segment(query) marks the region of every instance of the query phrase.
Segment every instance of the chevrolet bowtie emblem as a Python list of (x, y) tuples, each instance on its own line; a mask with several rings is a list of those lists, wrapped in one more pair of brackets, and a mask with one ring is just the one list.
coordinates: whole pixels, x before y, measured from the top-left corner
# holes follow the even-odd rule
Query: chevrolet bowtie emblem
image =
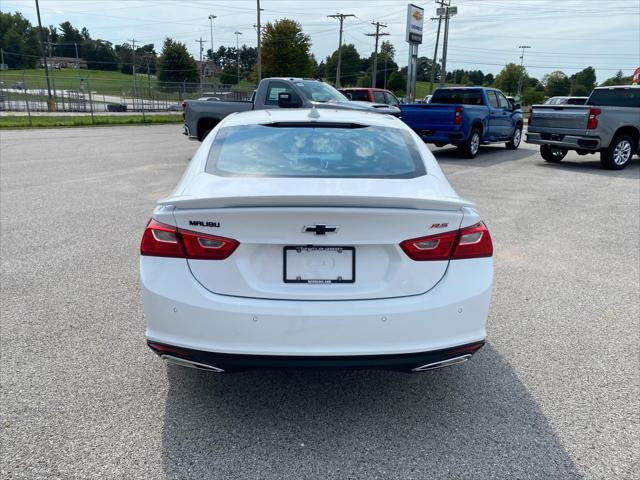
[(304, 226), (303, 231), (305, 233), (314, 233), (317, 235), (324, 235), (328, 233), (335, 233), (339, 230), (339, 226), (328, 225), (324, 224), (318, 224), (314, 225), (308, 225)]

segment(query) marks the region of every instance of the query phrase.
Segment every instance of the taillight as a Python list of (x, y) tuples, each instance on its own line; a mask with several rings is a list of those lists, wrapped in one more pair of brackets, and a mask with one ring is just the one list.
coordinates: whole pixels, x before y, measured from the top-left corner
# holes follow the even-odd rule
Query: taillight
[(172, 226), (161, 223), (151, 218), (143, 235), (140, 248), (140, 255), (194, 259), (215, 260), (222, 260), (228, 258), (240, 244), (237, 240), (190, 231), (178, 229)]
[(185, 118), (187, 102), (185, 101), (184, 100), (181, 104), (182, 108), (182, 115), (183, 121)]
[(599, 109), (597, 108), (591, 108), (589, 112), (587, 127), (587, 129), (596, 129), (598, 125), (598, 119), (597, 117), (603, 112)]
[(493, 253), (492, 239), (484, 223), (480, 223), (455, 231), (403, 241), (400, 246), (410, 259), (417, 261), (429, 261), (491, 257)]
[(528, 124), (529, 126), (532, 125), (533, 121), (533, 108), (530, 108), (529, 113)]
[(457, 106), (456, 108), (455, 106), (454, 120), (454, 124), (457, 125), (461, 125), (462, 123), (462, 117), (463, 107), (461, 106)]

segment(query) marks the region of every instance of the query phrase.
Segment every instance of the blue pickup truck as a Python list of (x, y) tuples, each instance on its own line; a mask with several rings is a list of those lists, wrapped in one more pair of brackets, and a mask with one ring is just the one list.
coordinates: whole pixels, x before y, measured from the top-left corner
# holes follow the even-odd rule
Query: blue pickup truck
[(520, 105), (511, 102), (497, 89), (478, 87), (465, 87), (461, 88), (440, 88), (435, 91), (428, 104), (415, 104), (401, 105), (401, 118), (427, 143), (432, 143), (440, 147), (451, 143), (457, 146), (461, 155), (466, 158), (475, 158), (481, 144), (504, 143), (508, 149), (517, 149), (521, 141), (523, 121)]

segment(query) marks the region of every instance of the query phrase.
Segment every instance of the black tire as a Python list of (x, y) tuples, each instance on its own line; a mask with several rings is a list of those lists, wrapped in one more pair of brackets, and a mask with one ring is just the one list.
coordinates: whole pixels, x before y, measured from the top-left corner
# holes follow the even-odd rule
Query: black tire
[(201, 142), (203, 141), (212, 130), (212, 128), (208, 128), (202, 133), (198, 140)]
[(478, 153), (481, 139), (480, 135), (480, 131), (477, 127), (473, 127), (469, 135), (468, 139), (465, 143), (458, 146), (458, 152), (461, 157), (470, 159), (475, 157)]
[(567, 149), (556, 147), (549, 145), (545, 144), (540, 146), (540, 153), (544, 160), (548, 162), (554, 163), (558, 163), (565, 157), (567, 153)]
[(522, 127), (521, 125), (517, 125), (511, 140), (505, 144), (506, 148), (510, 150), (516, 150), (519, 146), (521, 142), (522, 136)]
[(437, 142), (433, 144), (436, 145), (434, 146), (441, 148), (439, 147), (443, 147), (447, 145), (447, 143)]
[(619, 134), (614, 137), (608, 148), (600, 152), (600, 160), (603, 167), (610, 170), (620, 170), (625, 168), (629, 164), (636, 149), (634, 140), (631, 136), (624, 134)]

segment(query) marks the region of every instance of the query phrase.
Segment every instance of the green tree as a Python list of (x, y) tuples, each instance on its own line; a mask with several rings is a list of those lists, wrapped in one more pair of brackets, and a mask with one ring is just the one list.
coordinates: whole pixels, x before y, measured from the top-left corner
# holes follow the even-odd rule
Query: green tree
[(15, 14), (0, 12), (0, 45), (4, 50), (5, 63), (11, 68), (23, 68), (35, 66), (41, 55), (40, 46), (38, 36), (38, 29), (33, 27), (29, 21), (23, 17), (21, 13), (15, 13)]
[(632, 81), (632, 75), (628, 76), (624, 76), (624, 72), (621, 70), (619, 70), (614, 77), (612, 77), (604, 81), (601, 85), (602, 86), (628, 85), (630, 85)]
[(570, 80), (564, 72), (560, 71), (555, 71), (550, 74), (544, 76), (541, 83), (545, 86), (546, 92), (548, 97), (559, 96), (565, 96), (570, 94), (571, 84)]
[(301, 26), (298, 22), (288, 19), (283, 19), (267, 23), (262, 39), (262, 77), (294, 76), (299, 77), (310, 77), (314, 74), (313, 63), (310, 53), (311, 44), (310, 37), (304, 34)]
[(494, 75), (490, 73), (489, 73), (485, 75), (483, 80), (483, 84), (487, 86), (492, 86), (495, 80)]
[(495, 78), (494, 82), (494, 86), (509, 95), (514, 95), (517, 93), (520, 76), (522, 73), (523, 81), (523, 85), (527, 84), (528, 76), (525, 69), (514, 63), (508, 63)]
[(157, 61), (158, 80), (160, 81), (160, 88), (167, 90), (181, 90), (186, 83), (194, 83), (199, 81), (199, 74), (197, 64), (187, 50), (185, 44), (174, 40), (170, 38), (166, 38), (161, 53)]
[(572, 77), (573, 83), (573, 88), (572, 95), (580, 95), (582, 96), (587, 95), (595, 88), (596, 84), (596, 73), (593, 67), (590, 66), (577, 73)]
[[(341, 72), (340, 78), (342, 86), (351, 86), (356, 85), (360, 73), (361, 61), (360, 56), (353, 44), (344, 44), (341, 48), (342, 53)], [(325, 67), (324, 77), (331, 82), (335, 82), (336, 80), (338, 57), (338, 50), (336, 49), (331, 55), (327, 57), (324, 63)]]
[(387, 85), (387, 89), (388, 89), (400, 95), (404, 95), (406, 88), (407, 79), (405, 74), (400, 71), (396, 71), (391, 74), (388, 80)]
[(221, 73), (220, 82), (226, 85), (234, 85), (238, 83), (237, 76), (238, 72), (236, 64), (228, 63), (223, 68)]
[(525, 89), (522, 96), (522, 105), (531, 105), (543, 103), (544, 99), (545, 99), (545, 95), (544, 91), (539, 90), (534, 87), (530, 87)]

